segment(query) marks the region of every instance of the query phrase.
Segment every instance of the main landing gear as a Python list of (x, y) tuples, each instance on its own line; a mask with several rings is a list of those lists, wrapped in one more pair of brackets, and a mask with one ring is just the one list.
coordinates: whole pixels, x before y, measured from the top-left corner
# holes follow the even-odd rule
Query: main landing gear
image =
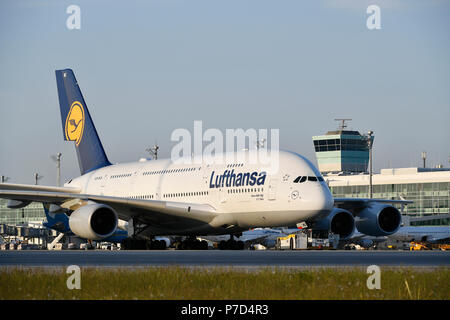
[(199, 240), (194, 237), (190, 237), (182, 241), (180, 241), (175, 244), (175, 248), (178, 250), (208, 250), (208, 245), (207, 241), (203, 240)]
[(150, 239), (140, 239), (136, 237), (147, 229), (149, 225), (143, 223), (136, 218), (130, 219), (129, 223), (129, 227), (131, 227), (131, 231), (128, 233), (133, 235), (132, 236), (121, 241), (121, 250), (164, 250), (168, 247), (164, 240), (155, 240), (154, 237), (150, 237)]
[(243, 250), (244, 248), (244, 242), (239, 240), (240, 241), (237, 241), (235, 240), (233, 235), (230, 235), (230, 239), (226, 241), (222, 240), (223, 241), (220, 241), (218, 246), (219, 250)]
[(121, 249), (124, 250), (165, 250), (166, 248), (166, 242), (163, 240), (152, 240), (154, 239), (149, 240), (132, 238), (127, 238), (121, 241)]
[[(208, 245), (207, 241), (203, 240), (199, 240), (194, 237), (189, 237), (182, 241), (176, 242), (175, 247), (178, 250), (208, 250)], [(233, 235), (230, 235), (230, 239), (226, 241), (221, 241), (218, 245), (219, 250), (244, 250), (244, 242), (235, 240)]]

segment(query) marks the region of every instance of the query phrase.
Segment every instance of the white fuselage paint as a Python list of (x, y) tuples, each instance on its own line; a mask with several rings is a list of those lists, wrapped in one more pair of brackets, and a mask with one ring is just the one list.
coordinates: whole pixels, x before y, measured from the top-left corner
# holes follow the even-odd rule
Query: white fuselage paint
[(401, 241), (422, 241), (423, 238), (426, 241), (436, 241), (450, 238), (450, 226), (405, 226), (400, 228), (397, 232), (389, 237), (396, 240)]
[[(293, 183), (298, 176), (322, 177), (319, 172), (309, 160), (295, 153), (279, 151), (278, 170), (269, 172), (270, 165), (250, 164), (245, 161), (223, 164), (174, 164), (170, 159), (162, 160), (153, 160), (113, 165), (95, 170), (73, 180), (65, 186), (75, 186), (81, 188), (81, 193), (145, 200), (159, 200), (173, 203), (206, 204), (213, 208), (218, 217), (213, 221), (202, 221), (208, 226), (197, 233), (225, 234), (231, 231), (225, 228), (233, 225), (234, 230), (244, 230), (257, 227), (291, 226), (303, 221), (324, 216), (333, 209), (333, 198), (326, 183), (322, 181), (306, 181), (302, 183)], [(266, 172), (264, 183), (259, 185), (249, 183), (242, 186), (227, 186), (226, 181), (218, 187), (211, 188), (211, 183), (215, 184), (216, 177), (224, 174), (226, 170), (234, 170), (234, 174), (257, 172), (258, 177), (262, 172)], [(175, 226), (176, 231), (161, 230), (152, 234), (174, 234), (193, 233), (182, 226)]]

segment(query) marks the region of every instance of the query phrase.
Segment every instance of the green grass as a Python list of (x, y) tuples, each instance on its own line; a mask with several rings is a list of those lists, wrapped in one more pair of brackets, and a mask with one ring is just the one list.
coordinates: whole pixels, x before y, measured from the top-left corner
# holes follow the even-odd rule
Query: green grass
[(365, 268), (334, 268), (292, 269), (270, 268), (259, 269), (207, 268), (154, 267), (137, 269), (125, 268), (118, 269), (108, 268), (81, 268), (81, 290), (69, 290), (65, 284), (69, 276), (63, 268), (46, 269), (42, 268), (0, 268), (0, 299), (158, 299), (245, 299), (315, 299), (441, 299), (448, 300), (450, 296), (450, 268), (425, 269), (421, 268), (381, 268), (381, 289), (369, 290), (366, 285), (368, 275)]

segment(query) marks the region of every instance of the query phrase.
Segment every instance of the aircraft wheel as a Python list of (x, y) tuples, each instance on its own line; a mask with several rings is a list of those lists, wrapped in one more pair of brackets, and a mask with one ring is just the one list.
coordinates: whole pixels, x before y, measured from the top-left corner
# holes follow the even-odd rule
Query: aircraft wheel
[(201, 250), (201, 242), (199, 240), (195, 240), (194, 245), (194, 249), (197, 250)]
[(121, 241), (121, 250), (130, 250), (131, 248), (131, 240), (130, 238), (126, 238)]
[(150, 240), (146, 240), (145, 243), (145, 248), (146, 250), (150, 250), (154, 249), (154, 242)]
[(240, 250), (240, 243), (238, 243), (242, 241), (229, 240), (225, 242), (225, 250)]
[(192, 240), (188, 239), (186, 241), (185, 239), (186, 247), (185, 245), (186, 250), (195, 250), (196, 248), (196, 240)]
[(219, 250), (226, 250), (227, 248), (226, 249), (227, 245), (227, 242), (223, 240), (219, 242)]

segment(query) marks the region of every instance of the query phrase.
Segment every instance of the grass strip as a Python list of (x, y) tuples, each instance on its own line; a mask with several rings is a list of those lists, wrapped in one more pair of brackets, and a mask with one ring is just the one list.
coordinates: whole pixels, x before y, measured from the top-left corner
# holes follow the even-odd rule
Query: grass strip
[(366, 283), (369, 276), (364, 268), (299, 268), (295, 269), (281, 268), (263, 268), (255, 269), (214, 267), (210, 268), (164, 267), (134, 268), (103, 268), (81, 267), (81, 289), (68, 290), (67, 281), (71, 274), (67, 274), (65, 268), (14, 268), (0, 268), (0, 299), (7, 300), (38, 299), (42, 300), (51, 299), (154, 299), (196, 300), (213, 299), (263, 300), (267, 299), (280, 300), (316, 300), (341, 299), (352, 300), (356, 299), (373, 300), (435, 299), (446, 300), (450, 299), (450, 268), (381, 268), (381, 288), (369, 290)]

